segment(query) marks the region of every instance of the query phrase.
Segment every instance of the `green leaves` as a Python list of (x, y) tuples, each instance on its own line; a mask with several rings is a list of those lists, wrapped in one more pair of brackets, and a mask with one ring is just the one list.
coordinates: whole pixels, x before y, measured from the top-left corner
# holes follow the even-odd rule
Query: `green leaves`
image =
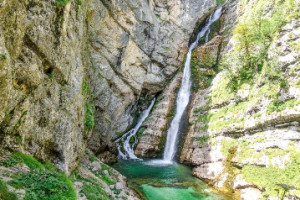
[(65, 6), (69, 1), (70, 3), (70, 0), (55, 0), (56, 4), (57, 5), (61, 7)]
[(17, 200), (17, 195), (14, 193), (9, 191), (6, 183), (0, 178), (0, 199), (9, 200)]
[(63, 200), (61, 199), (70, 200), (76, 200), (76, 195), (74, 189), (70, 180), (66, 176), (66, 175), (61, 172), (56, 172), (38, 169), (28, 173), (22, 174), (16, 179), (8, 183), (16, 188), (24, 188), (26, 191), (25, 200)]

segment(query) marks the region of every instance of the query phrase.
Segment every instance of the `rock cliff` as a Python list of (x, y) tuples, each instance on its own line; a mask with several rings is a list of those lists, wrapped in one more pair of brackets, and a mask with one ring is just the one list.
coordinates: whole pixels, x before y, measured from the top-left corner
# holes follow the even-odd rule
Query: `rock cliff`
[(195, 27), (215, 5), (215, 1), (177, 0), (168, 1), (162, 0), (147, 1), (67, 0), (53, 0), (49, 1), (31, 0), (20, 1), (14, 0), (0, 1), (0, 82), (0, 144), (2, 150), (26, 152), (43, 161), (50, 161), (69, 174), (76, 166), (77, 161), (87, 145), (94, 153), (99, 154), (106, 151), (115, 152), (113, 140), (132, 125), (135, 117), (134, 113), (138, 111), (138, 102), (139, 98), (151, 99), (155, 94), (163, 89), (167, 81), (177, 70), (184, 57), (190, 37)]
[[(299, 2), (290, 1), (280, 2), (253, 1), (243, 2), (228, 1), (225, 5), (224, 15), (220, 22), (221, 28), (218, 35), (213, 38), (210, 42), (199, 47), (194, 52), (194, 62), (192, 67), (196, 68), (197, 76), (201, 75), (211, 79), (211, 83), (199, 89), (194, 95), (189, 116), (190, 125), (180, 157), (181, 162), (190, 164), (194, 166), (193, 172), (195, 176), (208, 180), (212, 185), (232, 193), (242, 199), (294, 199), (299, 198), (299, 187), (300, 125), (299, 52), (300, 37), (299, 32)], [(202, 73), (214, 69), (216, 75)], [(285, 18), (279, 17), (284, 14)]]
[[(213, 25), (208, 43), (204, 44), (204, 38), (200, 38), (200, 46), (193, 51), (192, 60), (193, 96), (188, 114), (189, 126), (186, 132), (184, 144), (180, 154), (180, 161), (193, 167), (193, 175), (206, 180), (217, 189), (232, 193), (237, 199), (294, 199), (299, 198), (299, 184), (300, 128), (299, 49), (300, 40), (299, 29), (299, 1), (256, 1), (227, 1), (223, 6), (223, 15), (220, 20)], [(152, 132), (147, 130), (156, 130), (157, 126), (161, 126), (163, 130), (166, 126), (159, 123), (152, 123), (146, 122), (147, 127), (136, 150), (141, 156), (152, 157), (158, 156), (164, 148), (151, 141), (162, 135), (159, 130)], [(174, 106), (172, 99), (162, 103), (166, 108)], [(153, 113), (159, 113), (158, 118), (167, 112), (160, 113), (161, 107), (154, 109)], [(143, 138), (147, 138), (151, 145), (147, 144)], [(164, 94), (168, 95), (168, 89)]]

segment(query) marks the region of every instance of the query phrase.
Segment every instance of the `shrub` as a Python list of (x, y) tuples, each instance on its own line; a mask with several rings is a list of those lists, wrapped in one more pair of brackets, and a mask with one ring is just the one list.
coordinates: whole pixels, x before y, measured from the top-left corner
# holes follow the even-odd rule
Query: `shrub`
[(65, 6), (69, 1), (70, 3), (70, 0), (55, 0), (56, 4), (57, 5), (61, 7)]
[(40, 169), (44, 168), (44, 166), (34, 158), (28, 155), (23, 154), (19, 152), (17, 152), (13, 154), (11, 158), (4, 161), (0, 162), (0, 165), (2, 165), (6, 167), (11, 167), (16, 165), (17, 164), (23, 163), (27, 165), (30, 169)]
[(17, 195), (14, 193), (9, 191), (7, 186), (5, 182), (0, 178), (0, 199), (7, 200), (17, 200)]
[(22, 174), (16, 179), (8, 182), (12, 186), (19, 189), (23, 188), (26, 192), (25, 196), (25, 200), (76, 200), (76, 194), (72, 183), (63, 172), (55, 172), (37, 169), (32, 171), (28, 173)]

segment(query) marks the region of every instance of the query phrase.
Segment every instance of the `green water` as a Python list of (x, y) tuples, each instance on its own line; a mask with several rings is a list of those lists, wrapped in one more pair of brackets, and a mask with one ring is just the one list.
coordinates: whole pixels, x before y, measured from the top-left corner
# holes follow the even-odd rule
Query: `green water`
[(113, 167), (121, 173), (128, 178), (128, 182), (130, 186), (140, 193), (144, 199), (153, 200), (227, 200), (230, 199), (220, 194), (217, 194), (210, 190), (205, 183), (198, 179), (192, 176), (191, 169), (183, 165), (175, 163), (171, 165), (163, 165), (151, 164), (151, 161), (121, 161), (113, 166)]

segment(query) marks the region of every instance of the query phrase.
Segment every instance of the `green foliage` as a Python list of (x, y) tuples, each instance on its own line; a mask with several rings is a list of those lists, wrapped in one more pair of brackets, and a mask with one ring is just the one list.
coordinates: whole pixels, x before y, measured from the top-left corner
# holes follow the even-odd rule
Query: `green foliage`
[(216, 0), (217, 4), (217, 6), (222, 4), (226, 1), (224, 0)]
[(203, 137), (199, 137), (198, 139), (201, 144), (203, 144), (209, 140), (209, 137), (207, 136), (201, 136)]
[(90, 88), (90, 86), (88, 82), (84, 80), (82, 84), (82, 96), (83, 94), (86, 98), (87, 99), (85, 104), (86, 110), (86, 112), (84, 120), (84, 129), (85, 131), (89, 131), (93, 129), (95, 124), (94, 119), (94, 105), (92, 92)]
[(34, 158), (28, 155), (23, 154), (19, 152), (17, 152), (13, 154), (12, 157), (4, 161), (0, 162), (0, 165), (2, 165), (6, 167), (10, 167), (14, 166), (18, 164), (25, 164), (31, 169), (40, 169), (44, 168), (44, 166)]
[(57, 6), (61, 7), (65, 6), (69, 1), (70, 3), (70, 0), (55, 0)]
[(268, 190), (263, 194), (268, 197), (269, 195), (281, 197), (284, 195), (284, 188), (280, 185), (284, 184), (298, 188), (300, 188), (300, 173), (299, 175), (300, 167), (300, 152), (295, 150), (291, 158), (291, 162), (283, 169), (278, 167), (273, 166), (268, 168), (252, 165), (245, 166), (242, 171), (245, 178), (247, 182), (253, 183), (253, 184), (262, 186)]
[(60, 172), (55, 172), (37, 169), (24, 174), (20, 174), (20, 175), (17, 179), (7, 182), (11, 185), (16, 188), (24, 188), (26, 192), (25, 200), (76, 200), (76, 194), (72, 182), (68, 179), (64, 173)]
[(2, 60), (7, 60), (7, 55), (6, 54), (2, 54), (1, 57)]
[(52, 73), (48, 73), (50, 74), (47, 74), (50, 79), (53, 79), (54, 78), (54, 74)]
[(286, 101), (280, 101), (277, 99), (275, 99), (275, 100), (271, 102), (271, 103), (267, 108), (268, 113), (271, 113), (277, 111), (275, 112), (280, 112), (286, 109), (287, 108), (291, 108), (295, 106), (295, 105), (299, 105), (300, 101), (300, 100), (293, 99)]
[(108, 185), (112, 185), (116, 183), (116, 182), (109, 177), (105, 175), (103, 175), (99, 178), (106, 183)]
[(166, 51), (170, 50), (169, 49), (169, 47), (163, 46), (161, 47)]
[(12, 192), (9, 191), (6, 183), (0, 178), (0, 199), (7, 200), (16, 200), (18, 199), (16, 194)]
[(90, 105), (87, 101), (85, 105), (86, 107), (86, 112), (84, 124), (85, 124), (85, 131), (87, 131), (92, 130), (95, 124), (94, 119), (94, 115), (93, 113), (91, 103)]
[(98, 160), (98, 159), (94, 154), (87, 151), (86, 154), (87, 155), (88, 155), (90, 162), (93, 162)]
[(34, 158), (31, 156), (27, 155), (17, 152), (15, 153), (14, 154), (13, 158), (20, 161), (21, 162), (22, 162), (28, 166), (31, 170), (36, 169), (40, 169), (44, 168), (44, 166)]
[(76, 0), (76, 4), (78, 5), (82, 5), (83, 1), (84, 0)]
[(142, 135), (146, 128), (147, 127), (140, 127), (140, 128), (137, 133), (137, 135), (138, 141), (140, 139)]
[[(281, 75), (280, 70), (277, 69), (277, 65), (274, 61), (267, 58), (267, 52), (272, 42), (283, 25), (290, 21), (294, 17), (299, 15), (299, 6), (297, 6), (293, 0), (289, 0), (285, 1), (277, 0), (266, 1), (262, 0), (258, 0), (251, 8), (245, 7), (248, 6), (247, 1), (242, 2), (242, 4), (247, 10), (244, 15), (240, 18), (239, 22), (233, 32), (233, 37), (239, 41), (235, 46), (234, 51), (230, 53), (227, 58), (224, 56), (221, 61), (223, 68), (230, 69), (232, 65), (241, 66), (237, 72), (232, 73), (231, 79), (229, 87), (232, 91), (237, 91), (242, 84), (254, 78), (256, 74), (260, 73), (264, 67), (263, 75), (267, 76), (270, 80), (275, 79), (280, 79)], [(268, 13), (268, 17), (262, 17), (266, 15), (266, 7), (273, 12)], [(227, 61), (228, 57), (232, 59)]]
[(91, 181), (88, 183), (84, 182), (84, 183), (81, 189), (80, 193), (84, 194), (87, 198), (89, 200), (108, 200), (110, 199), (107, 195), (103, 188), (102, 188), (97, 184), (92, 181)]

